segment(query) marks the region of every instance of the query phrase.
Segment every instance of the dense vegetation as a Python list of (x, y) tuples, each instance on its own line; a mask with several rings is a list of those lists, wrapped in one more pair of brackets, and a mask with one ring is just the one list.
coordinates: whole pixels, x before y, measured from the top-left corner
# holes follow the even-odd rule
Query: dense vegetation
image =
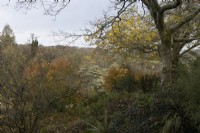
[[(114, 53), (109, 53), (99, 48), (80, 48), (64, 46), (38, 46), (37, 40), (33, 39), (31, 44), (21, 45), (17, 45), (14, 40), (14, 35), (10, 36), (12, 32), (8, 34), (6, 42), (10, 40), (11, 44), (1, 45), (0, 85), (1, 89), (1, 119), (0, 132), (7, 133), (13, 132), (26, 133), (45, 132), (43, 133), (54, 132), (102, 132), (107, 133), (118, 132), (128, 133), (135, 132), (164, 132), (162, 133), (175, 132), (192, 133), (200, 131), (199, 98), (200, 92), (199, 90), (200, 66), (198, 50), (194, 51), (183, 58), (178, 70), (176, 85), (170, 88), (164, 89), (160, 89), (160, 63), (156, 58), (149, 60), (148, 56), (141, 58), (133, 59), (129, 56), (125, 56)], [(138, 52), (130, 54), (137, 56)], [(3, 44), (4, 39), (0, 40)]]
[(30, 43), (20, 45), (15, 42), (15, 36), (10, 26), (6, 24), (0, 36), (0, 95), (1, 100), (0, 129), (0, 133), (42, 133), (57, 132), (61, 133), (65, 132), (70, 133), (117, 133), (196, 133), (200, 132), (200, 88), (200, 70), (199, 29), (199, 20), (198, 16), (200, 11), (199, 2), (193, 2), (196, 4), (186, 4), (179, 0), (172, 2), (164, 2), (141, 0), (149, 12), (143, 16), (135, 8), (133, 0), (122, 0), (119, 2), (113, 1), (117, 10), (120, 3), (122, 6), (118, 13), (114, 18), (105, 16), (96, 22), (94, 27), (94, 31), (86, 30), (88, 32), (93, 34), (84, 33), (85, 40), (95, 44), (97, 48), (81, 48), (65, 46), (41, 46), (32, 33)]

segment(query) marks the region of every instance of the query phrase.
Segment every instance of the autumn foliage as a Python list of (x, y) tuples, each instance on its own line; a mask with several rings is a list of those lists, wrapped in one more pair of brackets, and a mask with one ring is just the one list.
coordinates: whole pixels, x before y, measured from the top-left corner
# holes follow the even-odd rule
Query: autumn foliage
[(133, 73), (128, 68), (118, 67), (114, 67), (110, 68), (110, 69), (108, 73), (106, 77), (105, 75), (104, 81), (105, 79), (105, 89), (107, 90), (124, 91), (133, 91), (137, 88), (135, 88), (136, 83), (135, 85), (135, 79)]
[(137, 90), (141, 90), (144, 92), (148, 92), (159, 87), (159, 80), (160, 76), (159, 73), (153, 72), (145, 72), (141, 70), (131, 70), (127, 67), (128, 68), (122, 67), (111, 67), (108, 72), (108, 74), (104, 77), (105, 85), (105, 89), (108, 90), (123, 91), (127, 91), (131, 92)]

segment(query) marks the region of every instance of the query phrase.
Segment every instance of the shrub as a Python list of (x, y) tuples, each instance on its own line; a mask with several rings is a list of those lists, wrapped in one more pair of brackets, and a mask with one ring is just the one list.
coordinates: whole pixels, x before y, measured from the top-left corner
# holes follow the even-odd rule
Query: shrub
[(198, 59), (193, 61), (192, 61), (190, 65), (188, 66), (183, 66), (182, 63), (179, 67), (179, 77), (176, 83), (176, 85), (180, 88), (182, 88), (183, 93), (183, 97), (185, 97), (186, 98), (185, 103), (187, 105), (186, 108), (187, 112), (190, 114), (192, 119), (195, 120), (199, 128), (199, 132), (200, 130), (200, 112), (199, 114), (200, 106), (200, 81), (199, 83), (200, 75), (200, 60)]
[[(112, 101), (110, 104), (112, 108), (111, 122), (109, 126), (109, 132), (114, 132), (133, 133), (131, 132), (142, 133), (153, 132), (158, 133), (156, 132), (169, 133), (174, 132), (183, 133), (196, 133), (197, 129), (193, 121), (194, 120), (191, 120), (189, 115), (185, 112), (185, 109), (180, 98), (180, 96), (181, 96), (179, 92), (172, 89), (173, 90), (166, 90), (154, 92), (156, 94), (137, 92), (133, 93), (131, 97), (121, 95), (121, 99), (116, 103), (114, 105)], [(123, 108), (119, 108), (118, 106), (123, 106)], [(132, 102), (127, 102), (130, 101)]]
[(135, 90), (136, 88), (135, 80), (133, 72), (129, 69), (128, 68), (120, 67), (112, 67), (108, 72), (108, 73), (104, 78), (105, 83), (104, 86), (105, 84), (105, 89), (108, 90), (123, 91), (127, 91), (131, 92)]
[(152, 73), (148, 74), (144, 74), (139, 78), (138, 83), (138, 87), (144, 92), (149, 92), (153, 90), (154, 90), (159, 87), (160, 79), (160, 78), (159, 74), (155, 73)]

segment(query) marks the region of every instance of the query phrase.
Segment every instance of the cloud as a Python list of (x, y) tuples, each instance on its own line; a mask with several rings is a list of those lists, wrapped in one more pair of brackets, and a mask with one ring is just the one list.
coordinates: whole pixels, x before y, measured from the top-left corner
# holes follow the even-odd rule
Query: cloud
[(51, 36), (48, 36), (54, 31), (62, 30), (68, 32), (73, 32), (78, 30), (81, 28), (85, 27), (85, 26), (89, 21), (93, 21), (97, 18), (101, 16), (103, 12), (103, 10), (106, 10), (109, 4), (109, 0), (72, 0), (70, 4), (57, 16), (56, 15), (56, 19), (52, 16), (43, 15), (45, 14), (41, 8), (37, 9), (33, 9), (29, 11), (25, 14), (23, 9), (18, 11), (14, 8), (15, 4), (15, 2), (10, 3), (8, 6), (4, 6), (0, 8), (0, 29), (4, 29), (3, 28), (5, 24), (9, 24), (13, 30), (16, 36), (16, 39), (18, 43), (25, 43), (30, 36), (30, 33), (35, 33), (36, 36), (39, 36), (39, 41), (44, 44), (53, 44), (52, 41), (53, 41)]

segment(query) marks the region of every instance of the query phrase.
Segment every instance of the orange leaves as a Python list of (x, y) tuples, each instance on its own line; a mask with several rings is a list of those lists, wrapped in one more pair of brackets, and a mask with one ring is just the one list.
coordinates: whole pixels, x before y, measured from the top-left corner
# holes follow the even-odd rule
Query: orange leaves
[(25, 76), (30, 79), (35, 77), (39, 76), (40, 72), (40, 69), (39, 64), (34, 64), (30, 66), (25, 68)]
[(49, 63), (42, 61), (33, 61), (26, 66), (24, 72), (25, 77), (29, 80), (33, 79), (38, 78), (41, 76), (49, 81), (50, 81), (56, 78), (62, 78), (72, 71), (72, 68), (68, 59), (64, 57), (60, 57), (56, 59), (55, 59), (50, 63)]
[(105, 89), (108, 90), (123, 91), (127, 90), (125, 91), (132, 91), (134, 90), (135, 82), (133, 73), (128, 69), (127, 68), (117, 67), (112, 67), (109, 71), (107, 75), (104, 79), (105, 83)]
[(75, 87), (75, 82), (77, 82), (76, 78), (73, 78), (74, 74), (75, 76), (74, 70), (71, 64), (71, 62), (68, 58), (63, 56), (64, 57), (59, 57), (53, 60), (49, 63), (47, 61), (41, 60), (33, 60), (29, 63), (27, 65), (25, 68), (24, 72), (24, 76), (27, 82), (31, 88), (41, 88), (38, 90), (43, 90), (48, 91), (53, 94), (53, 93), (61, 95), (62, 93), (64, 96), (64, 91), (65, 93), (71, 90), (69, 88), (74, 85)]
[(49, 65), (49, 70), (46, 76), (47, 76), (48, 81), (50, 81), (57, 78), (57, 81), (59, 77), (60, 81), (62, 78), (63, 80), (65, 76), (69, 74), (72, 70), (70, 63), (70, 62), (67, 58), (63, 57), (59, 57), (59, 58), (53, 60)]
[(27, 80), (32, 80), (43, 77), (45, 74), (46, 70), (48, 66), (49, 65), (45, 62), (41, 62), (33, 61), (31, 63), (26, 66), (24, 71), (24, 75)]

